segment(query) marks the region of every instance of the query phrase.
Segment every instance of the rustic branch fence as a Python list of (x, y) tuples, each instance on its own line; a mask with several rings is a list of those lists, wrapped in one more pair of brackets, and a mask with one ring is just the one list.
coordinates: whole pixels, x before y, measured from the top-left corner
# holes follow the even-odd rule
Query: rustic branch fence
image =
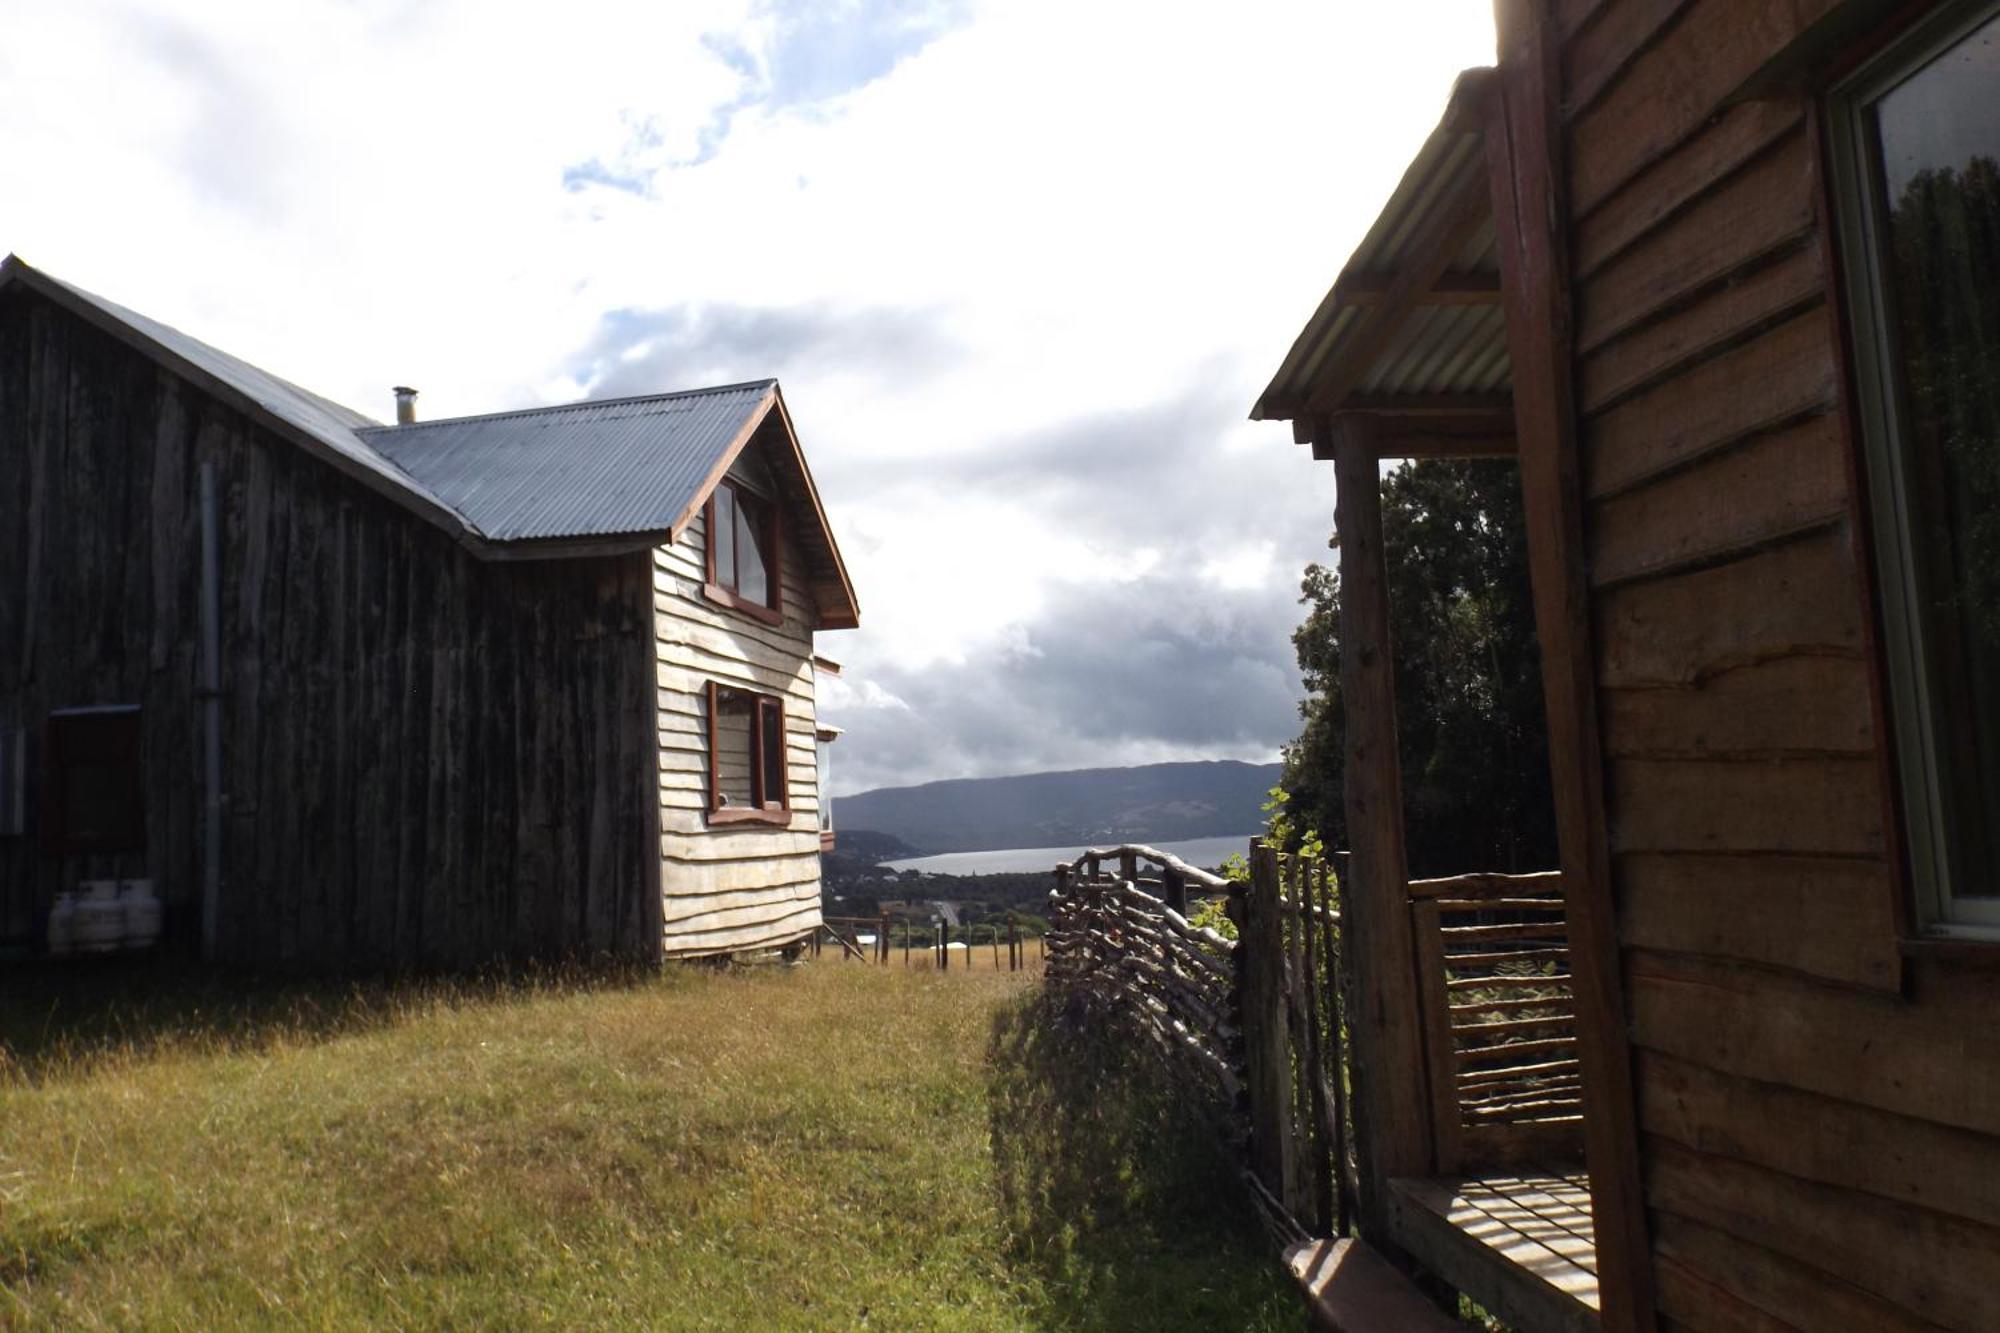
[[(1248, 1160), (1247, 1178), (1282, 1240), (1348, 1233), (1353, 1199), (1339, 993), (1339, 919), (1335, 876), (1325, 859), (1286, 856), (1252, 842), (1248, 883), (1232, 882), (1142, 845), (1092, 849), (1056, 869), (1048, 941), (1047, 982), (1111, 1005), (1144, 1032), (1170, 1060), (1225, 1094)], [(1237, 939), (1190, 922), (1190, 900), (1223, 897)]]

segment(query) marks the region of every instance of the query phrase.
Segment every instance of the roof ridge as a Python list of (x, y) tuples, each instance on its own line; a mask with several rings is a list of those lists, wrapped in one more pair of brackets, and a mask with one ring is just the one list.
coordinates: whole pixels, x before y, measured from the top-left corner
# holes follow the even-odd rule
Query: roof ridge
[(775, 387), (778, 382), (775, 376), (741, 382), (648, 394), (631, 395), (601, 399), (583, 399), (570, 402), (476, 414), (429, 419), (404, 425), (377, 424), (354, 428), (359, 437), (390, 433), (403, 434), (428, 428), (473, 422), (526, 417), (587, 408), (591, 409), (719, 394), (756, 388), (763, 389)]

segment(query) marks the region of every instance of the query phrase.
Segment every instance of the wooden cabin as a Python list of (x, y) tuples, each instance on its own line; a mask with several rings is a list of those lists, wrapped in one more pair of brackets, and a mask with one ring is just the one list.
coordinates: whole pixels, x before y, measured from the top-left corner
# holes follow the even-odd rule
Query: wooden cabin
[[(1499, 62), (1461, 77), (1443, 119), (1255, 407), (1337, 469), (1350, 871), (1344, 890), (1363, 1235), (1526, 1329), (1994, 1329), (2000, 1325), (2000, 905), (1992, 831), (2000, 825), (2000, 576), (2000, 290), (2000, 4), (1792, 0), (1498, 0)], [(1381, 459), (1511, 457), (1524, 489), (1560, 844), (1559, 920), (1530, 936), (1531, 912), (1490, 910), (1527, 892), (1487, 878), (1412, 886), (1406, 865), (1377, 483)], [(1522, 1048), (1514, 1102), (1489, 1094), (1493, 1023), (1461, 1024), (1461, 969), (1534, 943), (1563, 955), (1557, 1036), (1520, 1015), (1500, 1036)], [(1483, 912), (1440, 925), (1440, 897)]]
[(398, 424), (385, 426), (9, 257), (0, 275), (0, 627), (0, 939), (16, 956), (38, 949), (54, 896), (96, 878), (151, 878), (165, 907), (167, 944), (233, 965), (286, 969), (456, 967), (509, 958), (617, 954), (647, 960), (772, 948), (801, 940), (819, 924), (821, 825), (813, 634), (858, 623), (854, 594), (776, 381), (418, 423), (403, 391)]

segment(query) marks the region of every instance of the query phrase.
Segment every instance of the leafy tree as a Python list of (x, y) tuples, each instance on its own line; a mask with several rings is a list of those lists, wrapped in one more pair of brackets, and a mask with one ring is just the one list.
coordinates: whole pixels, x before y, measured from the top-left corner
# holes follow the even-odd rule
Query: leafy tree
[[(1409, 859), (1414, 875), (1547, 869), (1557, 864), (1540, 675), (1517, 469), (1506, 463), (1427, 461), (1403, 464), (1384, 480), (1382, 499)], [(1346, 846), (1342, 788), (1343, 724), (1340, 688), (1339, 577), (1335, 570), (1315, 563), (1304, 572), (1301, 600), (1309, 612), (1293, 639), (1307, 690), (1301, 736), (1286, 749), (1284, 781), (1294, 826), (1318, 831), (1330, 848)]]

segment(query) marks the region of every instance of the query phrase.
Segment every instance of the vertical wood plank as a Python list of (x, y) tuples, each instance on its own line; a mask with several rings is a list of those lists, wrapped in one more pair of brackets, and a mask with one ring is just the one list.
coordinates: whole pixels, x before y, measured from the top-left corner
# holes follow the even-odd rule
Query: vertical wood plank
[(1463, 1141), (1456, 1087), (1456, 1064), (1454, 1058), (1440, 905), (1432, 899), (1410, 903), (1417, 956), (1418, 986), (1423, 1010), (1425, 1045), (1429, 1075), (1437, 1170), (1441, 1174), (1456, 1174), (1463, 1165)]
[(1246, 1067), (1245, 1086), (1249, 1098), (1251, 1170), (1294, 1217), (1299, 1213), (1296, 1184), (1295, 1146), (1291, 1129), (1294, 1091), (1284, 985), (1285, 941), (1279, 902), (1279, 872), (1275, 852), (1258, 841), (1251, 848), (1249, 890), (1231, 901), (1240, 906), (1238, 947), (1234, 950)]
[(1377, 451), (1364, 417), (1345, 422), (1331, 440), (1337, 476), (1336, 522), (1340, 543), (1341, 684), (1345, 727), (1344, 795), (1350, 854), (1342, 906), (1356, 1141), (1361, 1170), (1359, 1206), (1366, 1230), (1385, 1235), (1390, 1209), (1386, 1179), (1430, 1172), (1433, 1155), (1413, 946), (1407, 906), (1407, 863)]
[(1586, 1141), (1601, 1285), (1602, 1327), (1610, 1333), (1653, 1329), (1655, 1320), (1647, 1224), (1641, 1188), (1630, 1051), (1619, 972), (1583, 543), (1583, 488), (1577, 444), (1571, 357), (1574, 351), (1560, 135), (1560, 40), (1543, 0), (1497, 0), (1496, 13), (1500, 67), (1485, 131), (1510, 352), (1533, 596), (1542, 656), (1549, 744), (1584, 1088)]

